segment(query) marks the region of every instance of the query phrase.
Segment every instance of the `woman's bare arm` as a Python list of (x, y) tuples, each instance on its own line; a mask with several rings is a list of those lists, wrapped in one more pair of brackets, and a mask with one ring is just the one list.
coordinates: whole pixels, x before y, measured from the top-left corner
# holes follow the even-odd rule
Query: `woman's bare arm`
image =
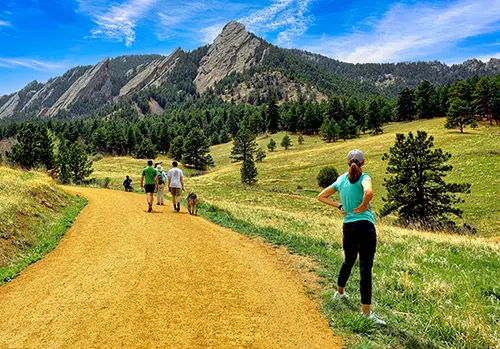
[(353, 211), (354, 214), (358, 214), (368, 210), (370, 201), (373, 199), (373, 194), (372, 183), (370, 179), (367, 179), (363, 180), (362, 184), (364, 191), (364, 195), (363, 202), (356, 208)]
[(331, 186), (326, 188), (318, 195), (318, 200), (321, 202), (330, 206), (338, 208), (341, 204), (333, 201), (333, 200), (330, 199), (330, 196), (336, 193), (336, 192), (335, 188), (334, 190)]

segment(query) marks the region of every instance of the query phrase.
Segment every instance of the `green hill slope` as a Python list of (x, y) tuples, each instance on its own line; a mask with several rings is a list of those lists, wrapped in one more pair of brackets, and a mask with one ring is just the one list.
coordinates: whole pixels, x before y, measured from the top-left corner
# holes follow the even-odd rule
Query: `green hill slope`
[[(500, 190), (498, 174), (500, 170), (500, 128), (483, 125), (464, 134), (444, 129), (444, 118), (387, 125), (382, 135), (366, 136), (350, 141), (327, 144), (318, 137), (305, 137), (305, 143), (299, 147), (296, 135), (291, 135), (293, 146), (287, 151), (280, 147), (275, 153), (268, 153), (263, 163), (258, 163), (259, 181), (255, 187), (245, 188), (239, 181), (240, 164), (232, 164), (229, 159), (231, 143), (212, 147), (212, 153), (217, 167), (206, 175), (192, 177), (191, 172), (186, 180), (188, 192), (195, 191), (203, 202), (201, 214), (219, 224), (251, 236), (262, 236), (274, 245), (284, 245), (293, 253), (310, 256), (317, 262), (321, 288), (319, 295), (326, 315), (336, 333), (345, 337), (347, 348), (495, 348), (500, 339), (498, 324), (500, 316), (498, 280), (500, 280), (500, 213), (498, 209)], [(345, 158), (348, 151), (356, 147), (364, 150), (367, 160), (365, 170), (373, 178), (375, 193), (374, 210), (380, 210), (385, 192), (383, 186), (386, 164), (381, 158), (395, 140), (395, 134), (424, 129), (435, 137), (435, 145), (451, 153), (454, 169), (449, 176), (450, 181), (472, 183), (472, 194), (464, 196), (464, 221), (477, 226), (479, 236), (465, 236), (453, 234), (423, 232), (396, 226), (392, 217), (377, 220), (378, 244), (374, 270), (374, 310), (389, 323), (387, 328), (376, 330), (359, 317), (359, 276), (356, 268), (346, 289), (352, 298), (346, 303), (336, 303), (331, 300), (336, 284), (337, 275), (343, 260), (341, 229), (342, 217), (337, 210), (322, 205), (315, 199), (320, 190), (316, 183), (316, 175), (323, 165), (335, 165), (340, 173), (346, 169)], [(96, 177), (111, 177), (113, 186), (119, 189), (125, 174), (130, 174), (137, 181), (145, 161), (123, 158), (106, 158), (94, 164)], [(258, 143), (265, 149), (271, 137), (279, 144), (284, 133), (259, 138)]]
[(47, 177), (35, 172), (25, 172), (0, 166), (0, 284), (10, 280), (26, 266), (38, 260), (55, 247), (85, 203), (82, 198), (70, 196), (50, 182)]

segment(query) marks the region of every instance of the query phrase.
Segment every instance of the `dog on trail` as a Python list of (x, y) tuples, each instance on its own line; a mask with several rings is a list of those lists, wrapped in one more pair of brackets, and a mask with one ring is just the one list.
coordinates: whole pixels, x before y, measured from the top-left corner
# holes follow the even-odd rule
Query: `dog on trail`
[(189, 214), (197, 216), (198, 212), (198, 198), (196, 194), (194, 193), (190, 193), (187, 198), (188, 202), (188, 208)]

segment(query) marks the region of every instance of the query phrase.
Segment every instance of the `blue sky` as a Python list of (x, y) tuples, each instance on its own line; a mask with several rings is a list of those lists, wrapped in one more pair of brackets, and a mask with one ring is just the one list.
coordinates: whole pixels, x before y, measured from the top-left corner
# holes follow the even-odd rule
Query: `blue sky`
[(424, 60), (440, 60), (450, 64), (472, 58), (487, 59), (500, 56), (500, 0), (395, 1), (391, 0), (217, 0), (213, 1), (197, 0), (12, 0), (0, 0), (0, 95), (16, 91), (34, 79), (43, 82), (77, 65), (94, 64), (104, 58), (128, 54), (169, 53), (178, 46), (189, 50), (212, 41), (224, 24), (231, 20), (240, 20), (251, 31), (277, 45), (304, 49), (349, 62), (390, 62)]

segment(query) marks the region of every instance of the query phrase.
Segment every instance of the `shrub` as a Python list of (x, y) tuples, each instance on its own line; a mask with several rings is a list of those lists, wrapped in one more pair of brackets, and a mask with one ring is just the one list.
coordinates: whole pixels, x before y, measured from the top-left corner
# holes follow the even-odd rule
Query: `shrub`
[(319, 172), (317, 176), (317, 180), (318, 184), (321, 188), (325, 188), (331, 185), (336, 181), (338, 177), (338, 173), (336, 169), (332, 166), (324, 166)]
[(256, 162), (263, 162), (263, 161), (266, 156), (266, 155), (265, 151), (261, 148), (259, 148), (256, 153)]
[(103, 159), (105, 157), (100, 153), (98, 153), (92, 156), (92, 161), (96, 162)]

